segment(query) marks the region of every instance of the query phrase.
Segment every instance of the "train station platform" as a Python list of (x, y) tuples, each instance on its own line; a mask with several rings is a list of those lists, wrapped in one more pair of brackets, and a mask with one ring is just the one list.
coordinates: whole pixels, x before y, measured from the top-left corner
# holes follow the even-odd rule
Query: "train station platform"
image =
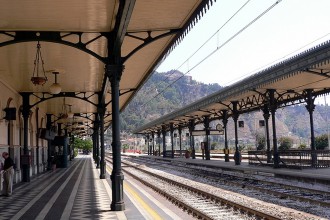
[(165, 160), (170, 161), (173, 163), (183, 163), (203, 167), (216, 168), (229, 171), (229, 170), (238, 171), (247, 174), (252, 174), (268, 176), (280, 177), (288, 179), (296, 179), (307, 182), (315, 182), (327, 184), (330, 184), (330, 168), (314, 168), (298, 169), (280, 168), (274, 169), (273, 167), (265, 166), (249, 165), (249, 163), (243, 160), (240, 165), (235, 165), (235, 162), (233, 160), (226, 162), (223, 160), (217, 160), (219, 159), (211, 160), (195, 159), (179, 157), (173, 158), (165, 158), (157, 156), (147, 155), (138, 155), (143, 157), (147, 157), (151, 159), (160, 160)]
[(129, 219), (192, 219), (190, 216), (177, 208), (167, 200), (162, 198), (156, 193), (151, 190), (145, 189), (140, 185), (131, 180), (129, 176), (125, 176), (124, 185), (124, 193), (125, 211), (110, 211), (112, 193), (111, 190), (111, 183), (108, 171), (106, 179), (99, 179), (99, 171), (92, 160), (90, 155), (78, 155), (71, 163), (68, 168), (60, 168), (53, 172), (48, 171), (35, 177), (28, 183), (19, 183), (14, 185), (13, 195), (10, 197), (0, 197), (0, 220), (11, 219), (33, 220), (38, 219), (56, 220), (63, 219), (118, 219), (122, 220)]

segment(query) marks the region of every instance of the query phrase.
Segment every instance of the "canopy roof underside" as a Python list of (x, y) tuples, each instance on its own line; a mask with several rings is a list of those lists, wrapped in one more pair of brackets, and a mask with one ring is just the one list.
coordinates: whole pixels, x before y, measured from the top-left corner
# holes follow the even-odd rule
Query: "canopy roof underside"
[(241, 113), (263, 109), (266, 103), (269, 107), (267, 92), (275, 90), (274, 94), (277, 108), (287, 105), (301, 103), (305, 103), (307, 96), (307, 90), (311, 91), (314, 97), (330, 92), (330, 42), (326, 42), (314, 48), (308, 50), (248, 77), (230, 86), (222, 88), (221, 90), (191, 104), (183, 108), (173, 112), (147, 124), (135, 130), (134, 133), (148, 133), (161, 131), (162, 129), (169, 130), (170, 124), (177, 128), (178, 126), (185, 127), (189, 127), (189, 120), (193, 120), (195, 124), (202, 123), (204, 118), (208, 117), (212, 120), (223, 119), (222, 111), (227, 111), (230, 117), (232, 114), (233, 101), (238, 103), (238, 111)]
[[(90, 102), (85, 102), (79, 99), (69, 98), (65, 100), (76, 114), (97, 113), (97, 107), (93, 103), (98, 104), (98, 98), (96, 94), (105, 94), (105, 101), (107, 105), (105, 122), (108, 127), (111, 123), (111, 104), (110, 84), (104, 74), (105, 64), (111, 51), (108, 51), (109, 41), (107, 34), (119, 35), (117, 25), (122, 20), (128, 19), (120, 29), (125, 31), (120, 46), (120, 51), (125, 67), (120, 84), (120, 110), (124, 108), (132, 98), (136, 92), (148, 78), (154, 69), (180, 40), (213, 2), (214, 0), (203, 1), (199, 0), (177, 0), (159, 1), (151, 0), (127, 1), (111, 0), (87, 1), (72, 0), (48, 1), (36, 0), (22, 1), (15, 0), (11, 1), (1, 1), (0, 14), (0, 82), (17, 93), (26, 92), (40, 94), (49, 92), (49, 87), (54, 81), (53, 71), (58, 71), (57, 80), (62, 88), (62, 92), (86, 93)], [(37, 42), (40, 38), (41, 52), (48, 81), (42, 86), (34, 86), (30, 80), (33, 73)], [(61, 113), (64, 99), (61, 97), (48, 100), (39, 104), (45, 108), (47, 112), (56, 115)], [(133, 4), (132, 10), (127, 10), (125, 15), (119, 13), (122, 8)], [(30, 101), (32, 105), (40, 99), (33, 96)], [(39, 69), (39, 76), (44, 74)]]

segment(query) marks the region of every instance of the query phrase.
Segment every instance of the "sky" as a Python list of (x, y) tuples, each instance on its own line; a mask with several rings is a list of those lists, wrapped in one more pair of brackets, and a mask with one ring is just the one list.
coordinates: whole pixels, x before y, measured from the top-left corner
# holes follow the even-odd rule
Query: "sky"
[[(222, 86), (227, 86), (278, 62), (330, 39), (330, 0), (284, 0), (280, 1), (272, 0), (217, 0), (213, 5), (184, 39), (163, 63), (159, 65), (156, 71), (160, 72), (164, 72), (172, 70), (178, 70), (198, 81), (206, 83), (217, 83)], [(279, 2), (266, 13), (254, 22), (248, 25), (251, 22), (277, 2)]]

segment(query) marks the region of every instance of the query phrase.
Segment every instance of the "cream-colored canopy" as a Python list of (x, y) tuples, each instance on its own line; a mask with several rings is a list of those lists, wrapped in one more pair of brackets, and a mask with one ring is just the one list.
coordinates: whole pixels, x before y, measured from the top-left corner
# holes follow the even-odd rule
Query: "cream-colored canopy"
[[(47, 113), (58, 115), (62, 110), (64, 93), (78, 95), (81, 99), (66, 97), (65, 103), (71, 105), (71, 109), (76, 115), (83, 114), (89, 114), (94, 121), (93, 113), (97, 113), (98, 95), (103, 95), (107, 104), (111, 102), (110, 84), (104, 73), (105, 65), (114, 53), (111, 49), (119, 49), (119, 54), (125, 67), (120, 83), (120, 109), (122, 110), (134, 96), (136, 92), (148, 78), (154, 69), (171, 50), (203, 15), (215, 0), (169, 0), (165, 1), (145, 0), (136, 1), (132, 0), (123, 1), (115, 0), (81, 1), (77, 0), (55, 1), (34, 0), (24, 1), (2, 1), (0, 9), (0, 81), (18, 93), (25, 92), (31, 92), (30, 103), (32, 105), (39, 101), (41, 96), (49, 91), (49, 87), (54, 81), (54, 76), (51, 72), (58, 71), (57, 80), (61, 86), (63, 94), (59, 97), (45, 100), (38, 105), (45, 109)], [(42, 86), (34, 86), (30, 80), (32, 76), (38, 41), (40, 42), (41, 52), (48, 81)], [(111, 125), (111, 103), (106, 107), (106, 126)]]
[[(223, 119), (223, 111), (227, 111), (230, 117), (233, 113), (233, 103), (237, 101), (237, 109), (240, 114), (263, 109), (265, 105), (270, 109), (272, 104), (276, 108), (299, 103), (305, 103), (308, 99), (308, 94), (311, 94), (312, 99), (320, 95), (330, 93), (330, 41), (325, 43), (310, 49), (275, 65), (250, 76), (230, 86), (225, 87), (219, 91), (193, 103), (183, 108), (164, 116), (141, 127), (136, 129), (133, 133), (143, 133), (148, 134), (152, 132), (157, 132), (163, 129), (168, 130), (171, 123), (176, 129), (179, 125), (185, 127), (189, 127), (189, 120), (193, 120), (195, 124), (202, 123), (206, 116), (211, 120)], [(270, 93), (273, 93), (275, 102), (270, 102)]]

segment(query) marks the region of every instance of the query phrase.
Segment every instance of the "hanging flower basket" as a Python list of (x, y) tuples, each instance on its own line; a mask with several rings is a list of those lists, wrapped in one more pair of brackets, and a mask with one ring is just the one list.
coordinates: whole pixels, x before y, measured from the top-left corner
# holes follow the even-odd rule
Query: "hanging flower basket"
[(44, 85), (46, 83), (47, 79), (47, 77), (40, 77), (36, 76), (38, 77), (31, 77), (31, 80), (34, 85)]

